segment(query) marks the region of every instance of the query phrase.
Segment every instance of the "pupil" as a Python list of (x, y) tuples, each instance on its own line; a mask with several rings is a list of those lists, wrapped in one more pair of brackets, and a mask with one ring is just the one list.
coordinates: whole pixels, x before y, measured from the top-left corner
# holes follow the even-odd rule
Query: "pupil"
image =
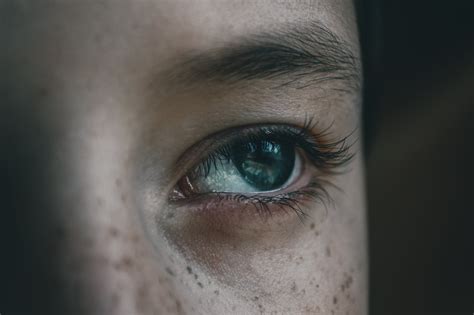
[(262, 140), (234, 146), (232, 154), (232, 161), (244, 179), (255, 188), (261, 191), (273, 190), (282, 186), (288, 179), (293, 171), (295, 160), (295, 155), (294, 146), (267, 140)]

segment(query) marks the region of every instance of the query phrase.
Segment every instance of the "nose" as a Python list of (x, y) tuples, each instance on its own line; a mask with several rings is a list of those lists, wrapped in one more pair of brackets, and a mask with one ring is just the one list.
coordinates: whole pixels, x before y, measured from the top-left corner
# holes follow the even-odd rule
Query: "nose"
[(128, 182), (127, 167), (111, 138), (107, 136), (77, 138), (66, 136), (70, 132), (19, 111), (18, 107), (7, 114), (17, 116), (16, 122), (23, 121), (22, 125), (5, 125), (9, 136), (1, 154), (7, 168), (2, 186), (2, 231), (3, 251), (2, 256), (1, 313), (72, 314), (82, 313), (93, 314), (147, 314), (159, 312), (169, 313), (176, 307), (173, 284), (163, 267), (163, 258), (150, 243), (142, 227), (140, 216), (135, 206), (133, 188)]

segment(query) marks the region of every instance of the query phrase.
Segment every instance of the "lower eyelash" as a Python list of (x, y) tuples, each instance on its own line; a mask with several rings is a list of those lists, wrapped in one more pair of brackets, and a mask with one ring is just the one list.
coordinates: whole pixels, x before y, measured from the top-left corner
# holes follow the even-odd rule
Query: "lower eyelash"
[(276, 212), (270, 208), (275, 205), (286, 214), (292, 212), (297, 215), (300, 220), (304, 223), (306, 219), (310, 216), (307, 210), (307, 205), (304, 203), (313, 202), (318, 202), (322, 204), (327, 211), (328, 205), (334, 202), (330, 195), (324, 186), (326, 184), (337, 188), (338, 187), (326, 180), (315, 179), (306, 186), (298, 190), (287, 193), (272, 196), (258, 195), (229, 194), (227, 193), (215, 193), (203, 194), (206, 196), (213, 196), (218, 202), (229, 201), (234, 201), (239, 203), (253, 206), (258, 214), (263, 218), (270, 217)]

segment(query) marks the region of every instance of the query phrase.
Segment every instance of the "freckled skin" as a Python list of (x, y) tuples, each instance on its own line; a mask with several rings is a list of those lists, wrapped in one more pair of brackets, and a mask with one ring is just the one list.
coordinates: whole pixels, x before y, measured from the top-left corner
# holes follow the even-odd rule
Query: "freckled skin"
[[(312, 21), (323, 23), (358, 50), (354, 10), (350, 0), (278, 1), (204, 1), (124, 0), (10, 1), (1, 2), (0, 12), (9, 18), (1, 30), (7, 49), (0, 65), (5, 74), (1, 80), (9, 92), (0, 113), (12, 144), (5, 154), (13, 179), (10, 197), (15, 202), (12, 238), (20, 238), (29, 247), (25, 257), (14, 253), (9, 278), (16, 285), (11, 290), (11, 308), (53, 314), (79, 313), (98, 314), (367, 314), (365, 213), (361, 143), (357, 142), (353, 148), (357, 154), (349, 170), (333, 179), (343, 192), (329, 188), (334, 204), (311, 204), (309, 217), (302, 223), (297, 217), (284, 216), (266, 220), (257, 216), (243, 219), (215, 219), (184, 211), (174, 211), (167, 199), (175, 179), (170, 172), (179, 156), (207, 135), (232, 126), (263, 122), (296, 122), (310, 114), (333, 126), (336, 135), (346, 136), (360, 124), (356, 101), (360, 95), (342, 96), (330, 89), (276, 91), (261, 83), (239, 90), (229, 90), (217, 85), (168, 96), (167, 77), (160, 78), (151, 94), (147, 89), (154, 72), (171, 65), (176, 58), (191, 51), (208, 51), (220, 44), (279, 25)], [(15, 260), (22, 261), (33, 276), (30, 296), (22, 289), (31, 285)], [(360, 138), (359, 129), (353, 135)]]

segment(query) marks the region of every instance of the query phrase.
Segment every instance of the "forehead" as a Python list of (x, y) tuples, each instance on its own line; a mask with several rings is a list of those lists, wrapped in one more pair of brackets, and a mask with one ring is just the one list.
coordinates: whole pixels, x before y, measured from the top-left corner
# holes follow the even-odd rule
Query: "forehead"
[(352, 0), (262, 0), (258, 1), (246, 0), (201, 0), (197, 1), (177, 0), (52, 0), (35, 1), (29, 0), (22, 1), (10, 0), (3, 8), (22, 20), (22, 25), (35, 25), (39, 34), (49, 26), (56, 34), (48, 33), (56, 40), (60, 39), (62, 34), (64, 40), (73, 42), (73, 38), (80, 39), (92, 34), (106, 43), (115, 38), (130, 38), (131, 42), (146, 38), (146, 43), (136, 42), (141, 45), (153, 45), (153, 49), (201, 49), (212, 47), (216, 42), (229, 41), (233, 36), (270, 30), (281, 25), (313, 21), (319, 22), (350, 42), (356, 42), (356, 29)]

